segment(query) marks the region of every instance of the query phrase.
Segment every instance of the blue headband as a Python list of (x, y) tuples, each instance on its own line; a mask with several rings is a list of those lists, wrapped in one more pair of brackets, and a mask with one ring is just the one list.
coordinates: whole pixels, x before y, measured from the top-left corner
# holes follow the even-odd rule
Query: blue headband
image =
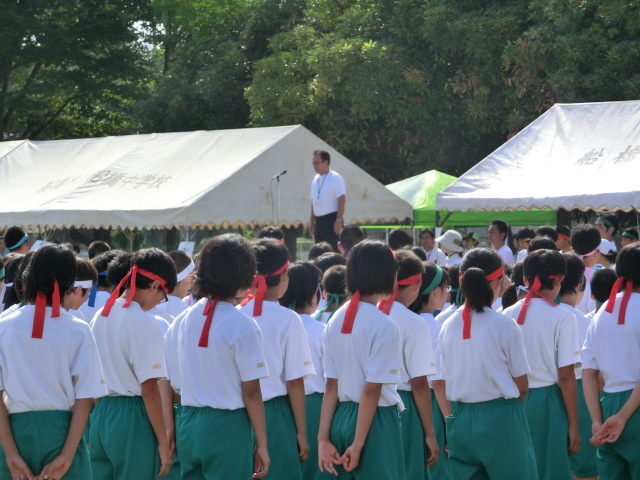
[(10, 247), (7, 247), (6, 250), (5, 254), (8, 254), (22, 245), (28, 240), (28, 235), (25, 233), (21, 240), (19, 241), (14, 245)]
[[(88, 306), (92, 308), (96, 307), (95, 306), (95, 301), (98, 288), (98, 282), (95, 282), (90, 290), (88, 301)], [(97, 274), (100, 276), (106, 276), (108, 272), (104, 271)]]

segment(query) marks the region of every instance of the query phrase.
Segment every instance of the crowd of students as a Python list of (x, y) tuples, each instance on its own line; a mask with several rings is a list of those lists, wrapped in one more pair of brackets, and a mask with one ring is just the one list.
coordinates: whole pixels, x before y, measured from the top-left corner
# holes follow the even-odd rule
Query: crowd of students
[(29, 253), (28, 236), (16, 226), (4, 233), (6, 253), (0, 265), (0, 429), (0, 479), (245, 479), (446, 479), (640, 479), (640, 243), (635, 229), (625, 229), (617, 252), (617, 217), (605, 212), (592, 226), (521, 228), (514, 238), (515, 254), (506, 245), (509, 227), (497, 219), (488, 228), (489, 246), (450, 230), (437, 237), (431, 229), (421, 230), (417, 247), (409, 231), (393, 230), (386, 242), (366, 238), (361, 228), (347, 224), (340, 233), (337, 253), (327, 244), (315, 244), (308, 261), (292, 263), (278, 228), (264, 228), (253, 243), (236, 234), (219, 235), (208, 241), (194, 259), (183, 252), (151, 248), (130, 252), (110, 249), (104, 242), (94, 242), (85, 261), (65, 245), (47, 245)]

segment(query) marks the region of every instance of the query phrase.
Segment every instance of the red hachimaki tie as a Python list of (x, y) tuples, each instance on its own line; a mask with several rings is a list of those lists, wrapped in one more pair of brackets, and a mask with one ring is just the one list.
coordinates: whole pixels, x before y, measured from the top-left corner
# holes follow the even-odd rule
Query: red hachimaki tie
[(254, 317), (262, 315), (262, 308), (265, 295), (268, 288), (266, 284), (266, 278), (276, 276), (281, 274), (287, 270), (291, 262), (287, 261), (282, 267), (275, 271), (269, 274), (260, 274), (256, 275), (254, 282), (254, 287), (256, 291), (254, 299), (253, 315)]
[(213, 314), (217, 305), (219, 301), (219, 297), (215, 296), (213, 300), (208, 299), (204, 309), (203, 313), (206, 317), (205, 321), (199, 341), (198, 346), (200, 347), (207, 348), (208, 344), (210, 328), (212, 323)]
[(361, 295), (358, 289), (352, 296), (349, 302), (345, 315), (341, 331), (341, 333), (346, 334), (351, 334), (353, 327), (359, 304)]
[[(533, 285), (530, 287), (519, 314), (517, 322), (519, 325), (523, 325), (525, 321), (526, 317), (526, 313), (532, 298), (534, 297), (541, 298), (549, 304), (553, 306), (557, 306), (554, 302), (543, 296), (539, 295), (539, 290), (541, 286), (541, 282), (539, 276), (535, 276), (534, 279)], [(555, 279), (562, 278), (561, 273), (556, 275), (552, 275), (546, 278)]]
[[(44, 323), (46, 310), (46, 295), (39, 291), (36, 296), (34, 319), (32, 330), (32, 338), (36, 338), (41, 339), (43, 336)], [(60, 317), (60, 305), (61, 301), (58, 280), (54, 279), (52, 298), (52, 318), (56, 318)]]
[[(463, 320), (463, 339), (469, 339), (471, 336), (471, 307), (469, 303), (465, 301), (463, 310), (462, 314)], [(501, 266), (490, 274), (485, 276), (488, 281), (492, 281), (499, 278), (504, 275), (504, 270), (503, 266)], [(464, 276), (463, 273), (459, 278), (461, 284)]]
[(612, 314), (615, 305), (616, 297), (623, 283), (625, 283), (625, 287), (619, 312), (618, 319), (618, 324), (621, 325), (625, 324), (626, 309), (633, 289), (633, 281), (629, 279), (625, 279), (624, 277), (619, 277), (613, 286), (611, 292), (605, 311)]
[(134, 265), (113, 291), (102, 310), (101, 316), (107, 317), (116, 301), (119, 296), (119, 291), (125, 284), (127, 280), (131, 279), (129, 287), (129, 291), (122, 308), (129, 308), (135, 294), (136, 288), (136, 280), (138, 274), (159, 282), (165, 293), (168, 295), (168, 289), (165, 280), (159, 276), (153, 273), (140, 268), (136, 265)]
[(418, 273), (418, 274), (399, 280), (394, 284), (394, 288), (392, 293), (390, 297), (382, 300), (378, 303), (377, 308), (381, 311), (387, 315), (389, 315), (392, 306), (396, 298), (398, 286), (402, 285), (403, 286), (421, 283), (422, 281), (422, 273)]

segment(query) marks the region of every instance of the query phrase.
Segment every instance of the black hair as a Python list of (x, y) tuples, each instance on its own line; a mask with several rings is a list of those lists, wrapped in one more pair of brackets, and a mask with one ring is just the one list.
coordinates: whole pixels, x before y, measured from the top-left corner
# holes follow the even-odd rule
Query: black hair
[(423, 303), (428, 303), (431, 293), (423, 294), (422, 293), (431, 283), (435, 278), (438, 272), (438, 268), (442, 268), (443, 272), (442, 278), (436, 288), (446, 287), (449, 283), (449, 276), (446, 270), (431, 262), (424, 262), (424, 271), (422, 275), (422, 280), (420, 288), (420, 293), (414, 303), (409, 308), (416, 313), (419, 313)]
[(564, 295), (574, 293), (578, 291), (584, 291), (585, 287), (584, 277), (585, 265), (579, 257), (573, 253), (562, 253), (563, 256), (566, 262), (566, 273), (561, 284), (560, 295)]
[(507, 287), (503, 293), (501, 301), (502, 308), (504, 310), (517, 303), (517, 299), (518, 295), (517, 286), (512, 284)]
[[(421, 260), (409, 249), (399, 249), (395, 253), (398, 264), (398, 270), (397, 279), (400, 280), (408, 278), (414, 275), (425, 273), (425, 268)], [(406, 288), (408, 286), (399, 285), (398, 289)]]
[(528, 254), (530, 254), (535, 251), (544, 249), (547, 250), (558, 250), (556, 243), (552, 239), (548, 237), (544, 236), (545, 237), (536, 237), (531, 240), (528, 246), (527, 250)]
[(640, 243), (633, 243), (622, 248), (618, 254), (616, 265), (616, 272), (618, 276), (633, 281), (634, 290), (640, 287)]
[[(126, 255), (127, 253), (121, 250), (109, 250), (109, 251), (102, 253), (91, 259), (91, 261), (99, 275), (98, 276), (98, 287), (107, 289), (114, 285), (110, 283), (106, 274), (109, 265), (111, 261), (120, 256)], [(101, 275), (99, 274), (105, 271), (105, 274)], [(121, 279), (125, 275), (122, 275)], [(126, 271), (124, 273), (126, 276)]]
[(313, 152), (313, 156), (318, 156), (324, 161), (328, 161), (326, 162), (330, 163), (330, 155), (327, 151), (323, 150), (316, 150)]
[(623, 236), (630, 238), (632, 240), (639, 241), (640, 237), (638, 233), (638, 229), (635, 227), (629, 227), (624, 230)]
[(550, 226), (540, 226), (536, 231), (536, 236), (541, 237), (547, 236), (547, 237), (551, 238), (554, 242), (557, 241), (558, 237), (558, 233), (555, 228), (554, 228)]
[(89, 259), (92, 259), (103, 253), (107, 252), (112, 249), (108, 243), (104, 241), (99, 240), (91, 243), (88, 248), (88, 253)]
[(509, 232), (509, 228), (507, 223), (502, 220), (493, 220), (490, 225), (492, 225), (496, 226), (499, 232), (505, 235), (504, 240), (506, 241)]
[[(109, 262), (107, 268), (107, 282), (115, 289), (120, 282), (127, 274), (130, 270), (133, 264), (133, 254), (128, 252), (121, 251), (119, 255), (118, 255)], [(126, 289), (126, 285), (123, 285), (118, 293), (118, 296), (122, 294)]]
[(543, 289), (553, 289), (553, 279), (549, 278), (550, 276), (566, 274), (566, 260), (558, 250), (542, 249), (530, 253), (524, 261), (524, 278), (528, 280), (529, 289), (533, 284), (536, 276), (538, 276)]
[(280, 228), (275, 226), (266, 226), (261, 228), (258, 233), (257, 238), (273, 238), (279, 240), (284, 240), (284, 234)]
[(392, 230), (389, 234), (388, 239), (388, 243), (390, 247), (394, 250), (398, 250), (406, 246), (412, 246), (414, 242), (411, 234), (406, 230), (400, 228)]
[(4, 241), (6, 250), (10, 250), (19, 249), (15, 246), (25, 237), (25, 232), (22, 228), (15, 226), (8, 228), (4, 235)]
[(411, 246), (413, 247), (406, 247), (404, 248), (408, 249), (414, 253), (421, 261), (426, 262), (427, 260), (427, 256), (425, 251), (421, 247), (415, 246)]
[(312, 306), (314, 298), (318, 301), (319, 292), (318, 285), (322, 277), (322, 273), (319, 268), (308, 262), (295, 262), (289, 266), (289, 281), (287, 289), (283, 296), (279, 299), (279, 303), (283, 306), (296, 311), (305, 307)]
[(195, 271), (191, 288), (194, 294), (200, 297), (218, 297), (224, 300), (234, 298), (239, 290), (251, 288), (256, 270), (256, 260), (254, 251), (249, 242), (243, 237), (237, 234), (224, 234), (209, 240), (201, 251), (198, 265)]
[[(616, 214), (611, 212), (602, 212), (598, 214), (598, 216), (603, 218), (612, 225), (614, 229), (613, 234), (616, 234), (619, 229), (620, 222)], [(606, 229), (613, 228), (605, 224)]]
[(516, 286), (524, 286), (524, 262), (519, 262), (514, 266), (512, 271), (510, 277), (511, 282)]
[[(257, 271), (259, 274), (266, 275), (272, 274), (285, 265), (289, 258), (289, 253), (285, 245), (274, 239), (269, 238), (257, 239), (253, 244), (253, 249), (255, 254), (257, 265)], [(266, 281), (267, 288), (277, 286), (280, 282), (280, 275), (275, 276), (267, 276)]]
[(338, 294), (338, 295), (346, 293), (346, 266), (342, 265), (334, 265), (324, 272), (321, 283), (323, 291), (329, 294)]
[[(176, 269), (177, 274), (185, 270), (191, 263), (192, 259), (186, 252), (179, 250), (173, 250), (168, 254), (174, 262)], [(171, 293), (174, 291), (172, 290), (169, 292)]]
[(308, 256), (308, 260), (310, 261), (314, 260), (322, 255), (326, 253), (336, 253), (331, 245), (327, 242), (320, 242), (313, 245), (310, 250)]
[(556, 230), (557, 234), (566, 236), (566, 237), (570, 238), (571, 234), (570, 228), (568, 226), (564, 225), (557, 225)]
[(398, 266), (397, 260), (389, 247), (380, 241), (368, 239), (356, 245), (349, 255), (347, 266), (347, 283), (348, 289), (352, 294), (359, 290), (362, 295), (368, 295), (381, 294), (388, 295), (393, 292)]
[(77, 268), (76, 280), (81, 281), (90, 281), (94, 284), (96, 284), (98, 280), (98, 273), (94, 265), (88, 260), (77, 257), (76, 256)]
[(339, 234), (339, 241), (345, 249), (350, 249), (365, 238), (365, 234), (362, 228), (356, 225), (350, 224), (343, 226)]
[(459, 279), (459, 264), (451, 267), (445, 268), (445, 272), (448, 273), (450, 288), (449, 303), (459, 306), (463, 303), (457, 300), (462, 298), (458, 293), (460, 288)]
[(515, 234), (515, 238), (518, 240), (526, 239), (527, 238), (532, 239), (536, 236), (534, 231), (532, 227), (527, 226), (522, 228)]
[(460, 264), (460, 271), (462, 278), (460, 285), (466, 301), (475, 312), (482, 312), (485, 306), (491, 306), (494, 299), (494, 292), (486, 276), (491, 274), (502, 267), (502, 260), (499, 254), (495, 250), (487, 248), (474, 248), (468, 252), (463, 258)]
[(47, 304), (51, 305), (54, 288), (54, 281), (57, 281), (61, 297), (71, 292), (77, 275), (77, 262), (74, 253), (64, 246), (58, 245), (46, 245), (36, 251), (30, 261), (24, 273), (25, 279), (25, 288), (24, 297), (26, 302), (34, 304), (39, 291), (46, 296)]
[(429, 228), (424, 228), (419, 231), (419, 236), (418, 234), (419, 239), (423, 234), (427, 234), (431, 236), (433, 238), (435, 238), (435, 233), (433, 229)]
[(603, 268), (595, 271), (593, 274), (590, 281), (591, 293), (596, 301), (601, 304), (608, 300), (612, 289), (617, 279), (615, 271), (609, 268)]
[[(4, 297), (0, 299), (4, 306), (5, 310), (21, 301), (21, 277), (18, 273), (19, 267), (25, 256), (22, 254), (10, 254), (5, 257), (5, 276), (4, 281), (6, 288), (4, 293)], [(11, 286), (6, 286), (9, 282), (14, 284)]]
[(579, 224), (573, 230), (571, 236), (571, 244), (576, 254), (581, 255), (587, 254), (598, 248), (601, 242), (601, 236), (599, 231), (594, 225), (586, 224)]
[[(156, 275), (163, 279), (166, 283), (166, 287), (169, 292), (175, 288), (177, 281), (177, 277), (175, 265), (170, 256), (165, 252), (157, 248), (148, 248), (137, 251), (134, 255), (133, 260), (133, 264), (140, 268)], [(143, 275), (138, 274), (136, 277), (136, 289), (149, 289), (154, 280)]]
[(314, 259), (312, 263), (322, 271), (324, 272), (333, 266), (338, 265), (343, 265), (343, 266), (347, 264), (347, 259), (342, 255), (336, 252), (327, 252)]

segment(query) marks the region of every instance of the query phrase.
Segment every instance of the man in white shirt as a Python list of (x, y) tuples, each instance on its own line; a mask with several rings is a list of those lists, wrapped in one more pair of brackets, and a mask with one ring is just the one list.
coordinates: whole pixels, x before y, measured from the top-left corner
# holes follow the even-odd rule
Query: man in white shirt
[(435, 233), (432, 229), (427, 228), (420, 230), (419, 237), (420, 243), (425, 252), (427, 257), (427, 261), (443, 266), (446, 264), (446, 255), (440, 249), (436, 247), (435, 242)]
[(310, 233), (314, 234), (314, 241), (317, 243), (325, 241), (331, 244), (335, 251), (338, 251), (337, 245), (338, 235), (344, 223), (344, 213), (346, 197), (346, 189), (344, 180), (340, 175), (330, 169), (330, 154), (323, 150), (313, 151), (312, 164), (316, 174), (311, 185), (311, 210), (308, 228)]
[(505, 244), (509, 229), (508, 225), (503, 220), (495, 220), (491, 222), (488, 231), (488, 240), (490, 244), (498, 253), (502, 257), (504, 265), (513, 265), (514, 263), (513, 253), (510, 248)]

